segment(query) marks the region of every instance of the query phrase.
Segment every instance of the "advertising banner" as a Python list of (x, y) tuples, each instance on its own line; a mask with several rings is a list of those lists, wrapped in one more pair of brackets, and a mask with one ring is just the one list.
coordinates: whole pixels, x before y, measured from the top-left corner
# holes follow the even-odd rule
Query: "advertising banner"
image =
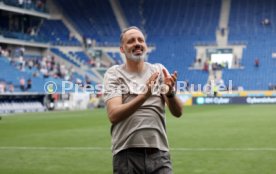
[(247, 96), (249, 97), (193, 97), (192, 102), (195, 105), (208, 105), (217, 104), (221, 105), (232, 104), (276, 104), (276, 96), (266, 97), (251, 97)]

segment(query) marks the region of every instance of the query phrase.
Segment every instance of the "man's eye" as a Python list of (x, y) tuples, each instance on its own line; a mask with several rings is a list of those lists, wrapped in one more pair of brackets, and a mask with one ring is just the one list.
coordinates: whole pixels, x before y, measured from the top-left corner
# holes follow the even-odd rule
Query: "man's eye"
[(133, 43), (134, 40), (130, 40), (126, 43)]
[(139, 39), (139, 42), (144, 42), (144, 40), (143, 39)]

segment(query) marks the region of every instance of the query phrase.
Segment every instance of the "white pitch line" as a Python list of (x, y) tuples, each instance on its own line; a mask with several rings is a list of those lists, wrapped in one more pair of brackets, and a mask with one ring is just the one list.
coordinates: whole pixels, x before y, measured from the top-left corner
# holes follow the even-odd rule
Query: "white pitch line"
[(172, 151), (276, 151), (276, 148), (171, 148)]
[(111, 150), (111, 148), (97, 147), (29, 147), (25, 146), (27, 147), (15, 146), (9, 146), (5, 147), (0, 147), (0, 150)]
[[(98, 150), (107, 151), (111, 151), (111, 148), (101, 147), (33, 147), (11, 146), (7, 146), (5, 147), (0, 147), (0, 150), (72, 150), (76, 151), (83, 150)], [(276, 148), (170, 148), (171, 151), (276, 151)]]

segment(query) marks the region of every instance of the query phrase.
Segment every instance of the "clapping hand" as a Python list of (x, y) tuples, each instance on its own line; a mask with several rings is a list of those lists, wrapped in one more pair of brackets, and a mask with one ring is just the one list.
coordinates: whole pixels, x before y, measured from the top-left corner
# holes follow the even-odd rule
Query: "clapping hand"
[(167, 95), (172, 93), (172, 91), (173, 93), (175, 89), (174, 89), (177, 79), (177, 73), (175, 70), (174, 73), (170, 75), (167, 71), (166, 69), (162, 69), (162, 71), (164, 75), (164, 84), (167, 85), (166, 93), (165, 94)]

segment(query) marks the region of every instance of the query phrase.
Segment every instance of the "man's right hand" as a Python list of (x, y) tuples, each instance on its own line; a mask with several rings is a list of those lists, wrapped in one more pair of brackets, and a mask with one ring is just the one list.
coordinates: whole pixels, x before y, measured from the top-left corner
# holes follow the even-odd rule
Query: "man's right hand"
[(151, 76), (148, 80), (146, 84), (146, 86), (145, 90), (143, 94), (144, 94), (146, 98), (149, 98), (152, 94), (152, 89), (154, 85), (155, 84), (157, 79), (159, 75), (159, 72), (156, 72), (151, 75)]

